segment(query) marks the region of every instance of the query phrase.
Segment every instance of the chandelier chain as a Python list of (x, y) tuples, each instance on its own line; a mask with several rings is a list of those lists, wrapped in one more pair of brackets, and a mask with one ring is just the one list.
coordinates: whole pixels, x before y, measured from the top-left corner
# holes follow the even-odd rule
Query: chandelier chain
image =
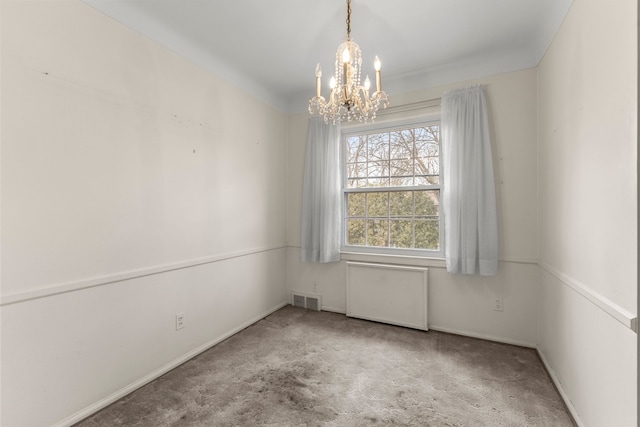
[(347, 40), (350, 40), (351, 26), (351, 0), (347, 0), (347, 17), (346, 21), (347, 27)]

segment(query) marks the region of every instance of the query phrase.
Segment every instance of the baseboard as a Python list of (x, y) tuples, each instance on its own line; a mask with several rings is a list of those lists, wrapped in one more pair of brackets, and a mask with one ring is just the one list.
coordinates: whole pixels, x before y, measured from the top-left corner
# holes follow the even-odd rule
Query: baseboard
[(585, 424), (581, 420), (567, 393), (563, 390), (562, 384), (539, 348), (536, 348), (537, 352), (547, 372), (563, 400), (565, 405), (567, 409), (570, 413), (576, 426), (581, 427), (585, 427)]
[(323, 305), (321, 309), (323, 311), (331, 312), (335, 313), (342, 314), (346, 315), (346, 309), (339, 309), (326, 306)]
[[(437, 331), (475, 338), (512, 345), (528, 348), (537, 349), (537, 345), (528, 342), (520, 341), (502, 337), (485, 334), (481, 334), (449, 328), (430, 324), (428, 326), (429, 330)], [(346, 310), (323, 306), (322, 311), (332, 312), (334, 313), (346, 315)]]
[(437, 331), (475, 338), (481, 339), (489, 341), (513, 345), (524, 347), (528, 348), (537, 349), (536, 344), (531, 343), (523, 341), (515, 340), (508, 338), (486, 334), (484, 334), (466, 331), (429, 324), (429, 330)]
[(124, 387), (101, 400), (77, 412), (52, 426), (55, 427), (68, 427), (81, 421), (154, 380), (221, 342), (278, 310), (290, 303), (284, 302), (268, 310), (264, 313), (255, 317), (229, 332), (222, 335), (200, 346), (172, 361), (142, 378)]

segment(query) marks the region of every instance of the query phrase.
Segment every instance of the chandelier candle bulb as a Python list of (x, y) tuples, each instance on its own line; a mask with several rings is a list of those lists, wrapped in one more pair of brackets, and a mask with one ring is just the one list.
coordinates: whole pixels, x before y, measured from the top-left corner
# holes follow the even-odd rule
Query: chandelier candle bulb
[(343, 85), (347, 85), (348, 79), (348, 70), (350, 59), (349, 51), (348, 48), (345, 48), (342, 55), (343, 68), (342, 83)]
[(316, 95), (319, 99), (321, 96), (321, 82), (322, 72), (320, 64), (318, 63), (316, 67)]
[(350, 61), (350, 54), (348, 46), (344, 49), (342, 56), (342, 62), (346, 64), (348, 64)]
[(376, 84), (377, 92), (381, 92), (381, 64), (380, 60), (378, 56), (375, 56), (374, 63), (374, 67), (376, 71)]
[(365, 90), (368, 92), (370, 88), (371, 84), (370, 80), (368, 75), (367, 74), (364, 84)]

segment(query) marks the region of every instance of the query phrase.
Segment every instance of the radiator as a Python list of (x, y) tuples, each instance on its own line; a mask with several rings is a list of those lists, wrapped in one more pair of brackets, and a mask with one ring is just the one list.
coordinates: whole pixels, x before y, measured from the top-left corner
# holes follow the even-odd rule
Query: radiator
[(357, 262), (347, 262), (347, 315), (353, 317), (424, 330), (428, 330), (428, 319), (427, 315), (428, 299), (428, 288), (427, 275), (428, 269), (424, 268)]

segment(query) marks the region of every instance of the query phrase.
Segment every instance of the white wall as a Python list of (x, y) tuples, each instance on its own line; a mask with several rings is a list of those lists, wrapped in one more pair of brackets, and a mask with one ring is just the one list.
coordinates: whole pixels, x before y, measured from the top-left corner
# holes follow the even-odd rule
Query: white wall
[[(73, 422), (280, 306), (291, 289), (322, 294), (324, 309), (346, 312), (345, 262), (322, 265), (299, 262), (301, 190), (308, 114), (288, 117), (75, 0), (43, 1), (4, 1), (0, 2), (2, 119), (1, 198), (1, 425), (38, 426)], [(433, 328), (532, 346), (537, 346), (577, 419), (586, 426), (635, 425), (636, 334), (622, 323), (636, 311), (636, 148), (637, 7), (633, 1), (577, 0), (539, 69), (516, 72), (404, 94), (391, 94), (394, 106), (439, 97), (445, 90), (474, 83), (485, 84), (492, 118), (501, 246), (500, 274), (494, 278), (449, 276), (440, 261), (430, 261), (429, 323)], [(175, 332), (175, 313), (186, 313), (186, 329)], [(504, 297), (504, 312), (492, 311), (494, 297)], [(604, 225), (590, 233), (583, 232), (592, 224)]]
[[(23, 427), (68, 423), (105, 403), (282, 305), (286, 301), (285, 286), (286, 147), (287, 117), (165, 49), (158, 46), (79, 1), (1, 1), (2, 56), (2, 182), (2, 308), (2, 425)], [(185, 313), (186, 328), (175, 332), (175, 314)]]
[[(501, 255), (500, 272), (496, 277), (464, 277), (448, 275), (439, 261), (432, 262), (429, 274), (429, 323), (431, 328), (460, 333), (530, 346), (536, 346), (536, 315), (538, 295), (537, 242), (536, 142), (537, 138), (536, 101), (537, 91), (536, 70), (532, 69), (404, 94), (391, 94), (393, 105), (401, 105), (440, 97), (448, 89), (478, 83), (485, 85), (492, 122), (494, 161), (498, 199)], [(322, 294), (323, 309), (346, 313), (346, 273), (345, 262), (323, 265), (299, 262), (300, 231), (300, 209), (308, 114), (302, 113), (290, 118), (288, 142), (288, 196), (287, 236), (289, 247), (287, 253), (287, 286), (289, 290)], [(504, 298), (504, 312), (497, 312), (492, 309), (495, 297)]]
[(579, 423), (588, 426), (635, 426), (637, 401), (636, 368), (636, 334), (631, 330), (629, 319), (636, 314), (637, 271), (637, 1), (575, 0), (571, 10), (539, 67), (539, 233), (541, 280), (541, 293), (539, 317), (539, 339), (540, 351)]

